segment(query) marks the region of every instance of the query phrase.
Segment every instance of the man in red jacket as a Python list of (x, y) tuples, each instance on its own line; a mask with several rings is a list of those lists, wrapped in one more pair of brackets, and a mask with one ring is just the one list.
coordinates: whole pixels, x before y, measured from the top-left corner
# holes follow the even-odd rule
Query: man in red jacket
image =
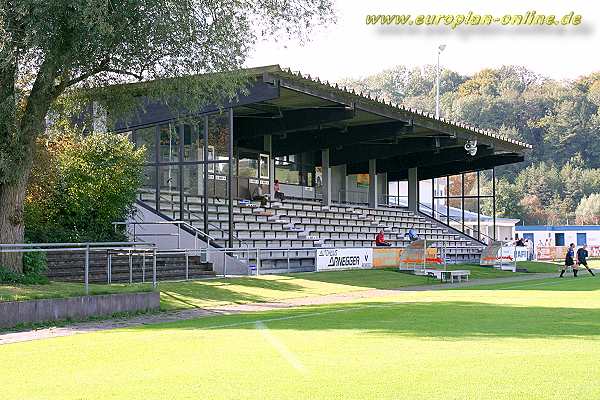
[(381, 231), (377, 234), (375, 242), (376, 242), (376, 246), (387, 246), (387, 247), (391, 246), (391, 243), (385, 241), (384, 232), (383, 230), (379, 230)]

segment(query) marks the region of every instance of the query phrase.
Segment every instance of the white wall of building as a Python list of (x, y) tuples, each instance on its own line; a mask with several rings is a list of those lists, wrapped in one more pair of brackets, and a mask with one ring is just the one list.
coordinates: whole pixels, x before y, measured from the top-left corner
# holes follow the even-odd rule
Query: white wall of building
[(570, 229), (544, 230), (524, 229), (520, 227), (517, 227), (516, 235), (520, 238), (525, 236), (525, 234), (533, 234), (535, 245), (554, 246), (558, 245), (556, 242), (556, 234), (564, 233), (564, 245), (568, 245), (571, 243), (577, 244), (577, 233), (586, 233), (586, 244), (592, 246), (596, 246), (600, 245), (600, 230), (596, 229), (588, 229), (590, 227), (582, 226), (575, 228), (570, 226)]

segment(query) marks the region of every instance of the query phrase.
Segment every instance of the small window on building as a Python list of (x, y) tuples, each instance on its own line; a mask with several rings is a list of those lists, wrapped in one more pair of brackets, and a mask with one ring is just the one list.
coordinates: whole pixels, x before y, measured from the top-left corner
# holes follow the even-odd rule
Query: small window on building
[(577, 233), (577, 246), (581, 246), (587, 244), (587, 234), (585, 233)]

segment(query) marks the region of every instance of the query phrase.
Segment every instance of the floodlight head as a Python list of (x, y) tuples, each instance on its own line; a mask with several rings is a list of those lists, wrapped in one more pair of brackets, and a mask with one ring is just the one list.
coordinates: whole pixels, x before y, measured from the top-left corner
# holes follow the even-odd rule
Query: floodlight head
[(477, 141), (475, 140), (469, 140), (465, 143), (464, 148), (469, 155), (474, 156), (476, 155), (478, 149), (477, 148)]
[(445, 50), (446, 46), (445, 44), (442, 44), (438, 46), (439, 53), (440, 52), (441, 52)]

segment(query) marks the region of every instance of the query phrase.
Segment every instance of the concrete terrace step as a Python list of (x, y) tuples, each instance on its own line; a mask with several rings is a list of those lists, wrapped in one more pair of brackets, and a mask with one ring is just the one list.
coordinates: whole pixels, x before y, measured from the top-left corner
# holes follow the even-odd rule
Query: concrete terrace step
[[(61, 281), (82, 282), (84, 278), (84, 261), (85, 255), (81, 253), (59, 252), (46, 253), (48, 266), (47, 275), (50, 279)], [(156, 261), (157, 269), (157, 279), (162, 280), (174, 280), (185, 279), (186, 275), (185, 260), (185, 255), (163, 255), (159, 253)], [(89, 262), (89, 276), (90, 282), (107, 282), (108, 256), (106, 252), (99, 253), (91, 252)], [(153, 260), (151, 256), (144, 257), (139, 254), (131, 257), (131, 268), (134, 280), (139, 282), (144, 275), (147, 281), (152, 279)], [(129, 256), (113, 254), (111, 260), (111, 282), (129, 282)], [(198, 256), (188, 256), (188, 278), (201, 278), (214, 276), (211, 263), (202, 262)]]

